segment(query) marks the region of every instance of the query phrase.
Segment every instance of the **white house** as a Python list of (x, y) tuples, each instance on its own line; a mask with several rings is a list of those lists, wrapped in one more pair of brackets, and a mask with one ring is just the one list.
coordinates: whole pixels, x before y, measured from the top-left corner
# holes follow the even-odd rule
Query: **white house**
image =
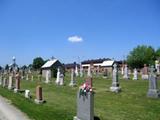
[(59, 68), (57, 67), (62, 68), (62, 64), (58, 61), (60, 60), (54, 59), (52, 59), (48, 61), (41, 67), (42, 71), (42, 76), (45, 77), (47, 72), (48, 74), (49, 72), (49, 78), (51, 78), (52, 74), (52, 69), (56, 69)]

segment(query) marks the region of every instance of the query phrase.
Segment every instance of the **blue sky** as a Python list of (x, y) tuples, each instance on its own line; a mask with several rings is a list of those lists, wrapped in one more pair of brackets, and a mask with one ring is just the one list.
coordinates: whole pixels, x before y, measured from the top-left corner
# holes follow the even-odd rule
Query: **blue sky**
[[(160, 0), (0, 0), (0, 65), (10, 64), (12, 56), (16, 56), (18, 65), (28, 64), (32, 63), (33, 58), (40, 56), (46, 59), (50, 58), (53, 56), (59, 59), (65, 63), (76, 61), (80, 58), (80, 60), (96, 58), (102, 58), (106, 57), (118, 59), (123, 59), (129, 52), (131, 50), (138, 45), (144, 44), (145, 45), (151, 45), (157, 49), (160, 45)], [(76, 42), (71, 42), (67, 39), (74, 40), (79, 40)]]

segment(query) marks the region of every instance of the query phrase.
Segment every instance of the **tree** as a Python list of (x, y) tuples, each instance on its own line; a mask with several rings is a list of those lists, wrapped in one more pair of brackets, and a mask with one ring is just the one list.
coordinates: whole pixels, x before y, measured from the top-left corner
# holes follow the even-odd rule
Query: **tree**
[(32, 66), (34, 70), (35, 69), (36, 70), (41, 68), (44, 63), (44, 60), (40, 57), (38, 57), (34, 59), (33, 62)]
[(3, 69), (0, 65), (0, 71)]
[(26, 64), (25, 66), (24, 64), (21, 68), (22, 70), (26, 70), (27, 68)]
[(155, 60), (155, 51), (153, 47), (149, 46), (141, 45), (143, 46), (138, 46), (131, 51), (127, 57), (127, 64), (132, 68), (142, 68), (144, 64), (151, 65), (153, 65)]
[(156, 59), (160, 59), (160, 49), (159, 47), (156, 51), (155, 56), (156, 54)]
[(9, 65), (7, 64), (6, 63), (5, 70), (9, 70)]

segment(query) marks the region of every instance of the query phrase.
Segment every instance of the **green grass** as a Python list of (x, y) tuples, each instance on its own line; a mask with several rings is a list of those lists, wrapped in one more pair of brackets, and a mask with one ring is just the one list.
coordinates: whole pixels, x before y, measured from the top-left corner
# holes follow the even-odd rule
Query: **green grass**
[[(95, 115), (101, 119), (99, 120), (160, 120), (160, 99), (155, 99), (147, 98), (146, 96), (148, 88), (148, 81), (142, 80), (135, 81), (131, 80), (126, 80), (120, 79), (120, 85), (122, 88), (122, 92), (118, 94), (113, 93), (109, 92), (109, 88), (112, 82), (111, 79), (104, 79), (101, 77), (95, 78), (93, 79), (93, 83), (95, 90), (95, 103), (94, 107)], [(73, 118), (76, 114), (76, 94), (79, 87), (72, 88), (68, 86), (71, 77), (67, 75), (65, 78), (65, 86), (57, 86), (53, 83), (48, 84), (42, 83), (38, 81), (28, 81), (22, 80), (21, 89), (27, 89), (31, 90), (32, 98), (31, 100), (24, 98), (24, 94), (20, 93), (16, 94), (4, 88), (0, 87), (0, 94), (5, 97), (11, 100), (12, 104), (28, 115), (31, 119), (38, 120), (73, 120)], [(35, 89), (38, 83), (42, 84), (43, 90), (43, 96), (47, 103), (40, 105), (34, 104), (35, 93)], [(77, 78), (78, 86), (84, 82), (84, 78)]]

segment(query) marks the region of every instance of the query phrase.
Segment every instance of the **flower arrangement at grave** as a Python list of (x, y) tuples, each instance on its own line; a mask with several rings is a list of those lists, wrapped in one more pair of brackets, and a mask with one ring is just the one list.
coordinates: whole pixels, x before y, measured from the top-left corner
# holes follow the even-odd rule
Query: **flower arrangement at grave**
[(90, 92), (90, 93), (94, 91), (93, 90), (91, 86), (91, 85), (86, 82), (84, 84), (79, 87), (80, 96), (81, 95), (85, 95)]

